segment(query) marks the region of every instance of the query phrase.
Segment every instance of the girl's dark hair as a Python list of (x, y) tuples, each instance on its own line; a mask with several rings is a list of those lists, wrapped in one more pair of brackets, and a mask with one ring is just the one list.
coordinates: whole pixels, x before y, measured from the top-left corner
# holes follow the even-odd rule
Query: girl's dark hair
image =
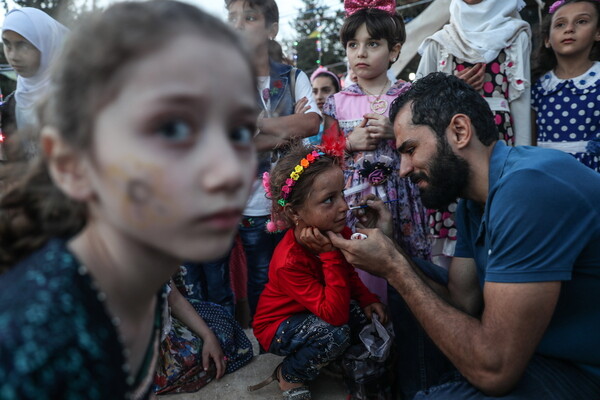
[(225, 5), (228, 10), (230, 5), (238, 1), (241, 1), (247, 4), (251, 8), (255, 9), (261, 12), (265, 18), (265, 22), (267, 27), (274, 23), (279, 23), (279, 12), (278, 7), (275, 0), (225, 0)]
[(329, 78), (330, 82), (331, 81), (336, 93), (340, 91), (340, 85), (338, 81), (332, 77), (330, 73), (325, 72), (321, 72), (323, 73), (320, 73), (313, 78), (314, 79), (321, 77), (324, 77)]
[[(547, 14), (543, 19), (540, 25), (540, 29), (537, 40), (538, 46), (536, 50), (532, 54), (532, 82), (534, 82), (547, 72), (554, 69), (557, 65), (557, 60), (554, 51), (550, 48), (546, 48), (545, 42), (550, 36), (552, 19), (556, 11), (552, 14)], [(566, 0), (559, 8), (572, 3), (586, 2), (592, 4), (596, 10), (597, 20), (597, 28), (600, 28), (600, 2), (595, 0)], [(589, 59), (593, 61), (600, 61), (600, 42), (595, 42), (590, 53)]]
[[(126, 84), (128, 65), (160, 49), (175, 37), (184, 34), (194, 34), (230, 46), (242, 54), (253, 77), (254, 72), (250, 59), (236, 34), (222, 22), (191, 5), (170, 0), (154, 0), (146, 2), (121, 2), (108, 7), (105, 11), (87, 16), (71, 34), (53, 74), (50, 93), (40, 111), (40, 126), (54, 127), (70, 147), (83, 153), (90, 153), (94, 122), (97, 115), (118, 93), (120, 88)], [(4, 178), (5, 191), (0, 201), (0, 273), (45, 243), (50, 237), (69, 237), (81, 230), (86, 223), (86, 208), (84, 204), (70, 199), (55, 186), (50, 178), (45, 160), (41, 156), (27, 167), (25, 174), (11, 171)]]
[[(282, 206), (278, 202), (282, 197), (282, 187), (297, 165), (300, 165), (301, 160), (314, 151), (319, 149), (313, 146), (307, 146), (300, 142), (296, 142), (289, 147), (289, 152), (282, 158), (278, 162), (271, 172), (269, 181), (272, 206), (272, 221), (277, 222), (280, 229), (293, 226), (293, 222)], [(302, 206), (310, 194), (312, 186), (316, 177), (324, 171), (333, 167), (337, 167), (341, 168), (339, 158), (333, 156), (328, 154), (324, 154), (315, 159), (302, 173), (296, 182), (287, 200), (289, 205), (296, 209)], [(283, 222), (283, 226), (278, 223)]]
[(389, 51), (397, 44), (404, 44), (406, 37), (405, 25), (403, 19), (397, 15), (392, 16), (386, 12), (375, 8), (365, 8), (358, 11), (346, 18), (340, 32), (340, 38), (342, 45), (346, 48), (348, 42), (354, 38), (358, 30), (364, 23), (371, 38), (378, 40), (381, 39), (387, 39)]

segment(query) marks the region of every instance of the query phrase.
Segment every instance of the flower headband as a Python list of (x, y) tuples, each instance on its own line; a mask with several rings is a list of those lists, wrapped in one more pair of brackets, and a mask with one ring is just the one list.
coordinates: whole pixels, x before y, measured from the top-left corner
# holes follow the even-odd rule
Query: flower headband
[[(558, 9), (565, 4), (566, 0), (557, 0), (559, 1), (555, 1), (550, 7), (548, 13), (550, 14), (554, 14), (557, 10)], [(599, 0), (594, 0), (597, 1)]]
[(396, 3), (395, 0), (344, 0), (344, 8), (346, 12), (346, 18), (361, 10), (367, 8), (373, 8), (381, 10), (387, 13), (392, 16), (396, 15), (395, 14)]
[(293, 188), (300, 177), (305, 170), (317, 159), (326, 153), (315, 150), (308, 154), (301, 160), (299, 164), (295, 166), (287, 179), (281, 189), (282, 197), (278, 200), (278, 204), (284, 207), (287, 203)]
[[(345, 138), (344, 134), (341, 130), (337, 121), (336, 121), (323, 132), (322, 141), (321, 145), (317, 146), (315, 150), (305, 156), (293, 169), (281, 189), (282, 197), (277, 201), (280, 206), (285, 206), (294, 186), (301, 175), (316, 159), (326, 154), (338, 158), (342, 158), (344, 154), (345, 144)], [(268, 198), (272, 198), (270, 183), (270, 174), (267, 172), (263, 172), (262, 183)]]

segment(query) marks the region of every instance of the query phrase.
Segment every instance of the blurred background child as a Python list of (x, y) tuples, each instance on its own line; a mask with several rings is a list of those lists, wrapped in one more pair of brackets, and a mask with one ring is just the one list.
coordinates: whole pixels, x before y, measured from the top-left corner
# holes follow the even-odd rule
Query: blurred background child
[(542, 38), (534, 58), (533, 75), (536, 81), (532, 91), (532, 106), (535, 114), (537, 146), (551, 148), (568, 152), (581, 162), (600, 173), (600, 2), (593, 0), (563, 0), (553, 3), (542, 23)]
[[(52, 66), (60, 54), (64, 42), (69, 32), (67, 28), (39, 9), (28, 7), (23, 7), (9, 12), (5, 17), (2, 29), (2, 35), (4, 54), (9, 64), (15, 71), (17, 75), (17, 82), (16, 91), (8, 95), (0, 108), (1, 118), (1, 129), (6, 138), (5, 142), (0, 144), (9, 147), (11, 142), (17, 143), (18, 138), (14, 136), (17, 129), (21, 130), (36, 125), (37, 121), (35, 106), (48, 92), (50, 88), (50, 75)], [(24, 148), (27, 159), (31, 158), (37, 151), (37, 141), (30, 138), (21, 138), (21, 144)], [(7, 149), (8, 157), (10, 157), (10, 149)]]
[[(323, 106), (329, 96), (340, 91), (340, 81), (337, 75), (324, 67), (319, 67), (312, 73), (310, 78), (312, 86), (312, 90), (313, 98), (321, 112), (323, 111)], [(320, 145), (324, 128), (324, 124), (322, 121), (318, 134), (304, 139), (304, 143), (308, 145)]]

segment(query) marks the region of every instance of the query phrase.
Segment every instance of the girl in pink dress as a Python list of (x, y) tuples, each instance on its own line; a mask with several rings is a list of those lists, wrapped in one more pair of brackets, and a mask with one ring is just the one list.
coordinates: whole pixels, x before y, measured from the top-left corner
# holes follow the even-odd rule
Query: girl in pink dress
[[(375, 194), (384, 200), (399, 200), (389, 204), (394, 220), (395, 238), (409, 255), (427, 259), (430, 253), (430, 243), (427, 235), (426, 212), (421, 203), (419, 189), (408, 180), (399, 176), (400, 159), (395, 147), (395, 136), (388, 116), (390, 103), (410, 86), (404, 81), (390, 82), (387, 74), (388, 68), (397, 58), (406, 37), (403, 20), (395, 15), (395, 2), (378, 2), (383, 5), (368, 7), (356, 5), (351, 1), (345, 1), (347, 17), (341, 31), (341, 40), (346, 49), (351, 69), (356, 73), (358, 81), (337, 94), (329, 97), (323, 109), (327, 128), (337, 120), (346, 137), (346, 148), (344, 177), (346, 181), (345, 193), (348, 204), (353, 205), (368, 194)], [(362, 271), (358, 272), (369, 289), (387, 303), (387, 281)], [(353, 229), (356, 223), (355, 217), (349, 216), (348, 225)]]

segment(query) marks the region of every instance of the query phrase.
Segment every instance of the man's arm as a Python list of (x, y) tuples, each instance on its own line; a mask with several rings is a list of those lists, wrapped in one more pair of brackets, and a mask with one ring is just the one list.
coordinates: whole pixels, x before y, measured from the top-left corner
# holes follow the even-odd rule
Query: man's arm
[[(485, 306), (480, 318), (475, 318), (452, 305), (441, 297), (421, 278), (407, 259), (395, 249), (393, 242), (376, 230), (363, 231), (370, 237), (360, 241), (348, 241), (333, 234), (329, 234), (333, 244), (342, 250), (348, 262), (376, 275), (382, 276), (399, 292), (430, 337), (467, 379), (486, 394), (497, 395), (507, 393), (517, 384), (525, 369), (551, 318), (560, 292), (560, 282), (526, 283), (512, 284), (486, 282), (483, 294)], [(451, 298), (460, 307), (470, 309), (477, 303), (468, 301), (473, 292), (465, 298), (457, 297), (453, 292), (464, 286), (468, 289), (477, 282), (467, 283), (474, 278), (466, 271), (463, 283), (449, 285), (452, 291)], [(460, 274), (456, 272), (450, 276), (450, 282)], [(459, 259), (451, 268), (461, 264)]]

